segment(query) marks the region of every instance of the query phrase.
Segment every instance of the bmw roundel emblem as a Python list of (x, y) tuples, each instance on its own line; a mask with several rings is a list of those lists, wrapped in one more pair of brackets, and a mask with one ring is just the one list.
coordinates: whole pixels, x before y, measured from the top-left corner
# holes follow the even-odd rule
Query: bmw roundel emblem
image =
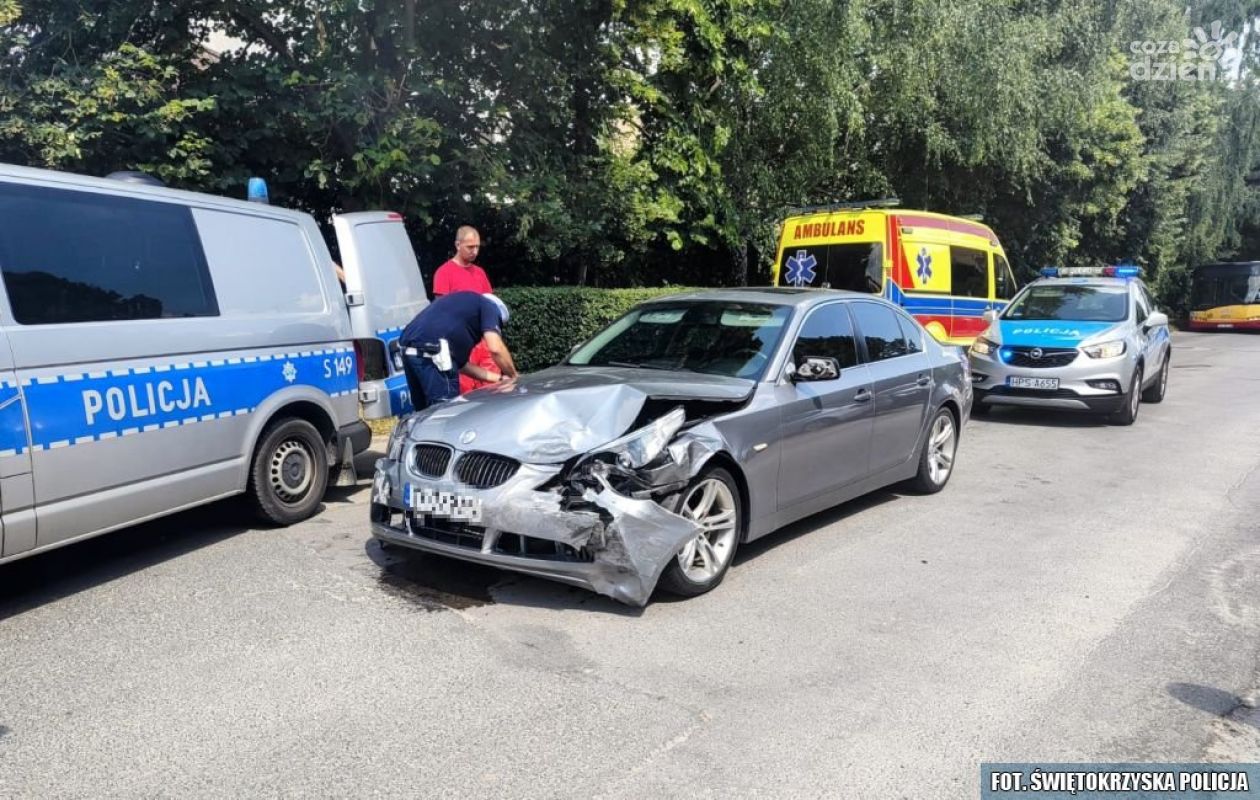
[(1037, 360), (1041, 359), (1043, 355), (1043, 351), (1040, 347), (1035, 347), (1030, 351), (1030, 355), (1032, 359)]
[(474, 441), (477, 435), (475, 431), (470, 429), (463, 432), (460, 437), (460, 442), (463, 444), (468, 444)]

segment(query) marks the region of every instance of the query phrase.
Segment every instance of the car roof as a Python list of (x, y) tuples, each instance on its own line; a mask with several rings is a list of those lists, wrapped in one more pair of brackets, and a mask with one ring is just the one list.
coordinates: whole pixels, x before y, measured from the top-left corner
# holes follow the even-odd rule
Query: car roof
[(830, 299), (859, 298), (880, 300), (879, 296), (846, 290), (805, 288), (781, 287), (737, 287), (730, 288), (685, 292), (657, 297), (646, 302), (653, 303), (687, 301), (710, 301), (743, 302), (799, 307), (813, 305)]
[(302, 212), (274, 205), (258, 203), (216, 195), (124, 181), (116, 179), (91, 176), (70, 172), (24, 167), (0, 162), (0, 179), (9, 179), (17, 182), (73, 190), (103, 191), (115, 195), (129, 195), (137, 198), (179, 203), (183, 205), (248, 213), (252, 215), (286, 219), (290, 221), (299, 221), (308, 216)]

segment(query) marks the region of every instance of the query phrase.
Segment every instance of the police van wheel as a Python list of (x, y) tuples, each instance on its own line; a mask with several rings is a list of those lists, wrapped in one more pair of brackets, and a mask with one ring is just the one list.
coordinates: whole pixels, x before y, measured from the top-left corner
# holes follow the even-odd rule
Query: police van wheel
[(305, 519), (314, 514), (323, 497), (329, 475), (326, 446), (318, 430), (310, 423), (301, 419), (290, 418), (279, 422), (269, 429), (256, 449), (250, 475), (250, 493), (258, 512), (266, 521), (280, 525), (290, 525)]

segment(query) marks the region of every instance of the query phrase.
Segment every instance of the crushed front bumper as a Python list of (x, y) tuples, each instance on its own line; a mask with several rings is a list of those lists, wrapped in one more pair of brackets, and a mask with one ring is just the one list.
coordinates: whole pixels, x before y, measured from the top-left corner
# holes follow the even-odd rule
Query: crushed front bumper
[[(522, 464), (506, 483), (482, 490), (447, 478), (430, 479), (406, 467), (408, 456), (399, 460), (381, 459), (377, 461), (371, 505), (372, 535), (383, 542), (580, 586), (629, 604), (645, 606), (664, 568), (686, 543), (702, 531), (699, 525), (662, 507), (655, 500), (623, 496), (600, 477), (598, 488), (588, 489), (578, 502), (566, 504), (557, 480), (561, 467)], [(410, 508), (406, 498), (419, 489), (448, 492), (479, 501), (482, 517), (474, 524), (417, 512)]]

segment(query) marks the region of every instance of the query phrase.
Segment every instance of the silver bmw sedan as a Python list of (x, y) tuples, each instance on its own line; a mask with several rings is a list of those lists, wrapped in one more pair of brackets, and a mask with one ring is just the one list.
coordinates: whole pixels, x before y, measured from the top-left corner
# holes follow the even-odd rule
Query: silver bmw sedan
[(684, 597), (708, 592), (721, 582), (739, 546), (799, 519), (887, 485), (904, 481), (922, 494), (940, 491), (953, 473), (960, 432), (971, 411), (972, 393), (967, 357), (960, 349), (939, 344), (901, 308), (869, 295), (828, 290), (782, 288), (717, 290), (668, 296), (641, 304), (579, 347), (562, 364), (460, 397), (401, 419), (376, 467), (371, 507), (372, 534), (381, 542), (571, 583), (641, 607), (658, 588)]

